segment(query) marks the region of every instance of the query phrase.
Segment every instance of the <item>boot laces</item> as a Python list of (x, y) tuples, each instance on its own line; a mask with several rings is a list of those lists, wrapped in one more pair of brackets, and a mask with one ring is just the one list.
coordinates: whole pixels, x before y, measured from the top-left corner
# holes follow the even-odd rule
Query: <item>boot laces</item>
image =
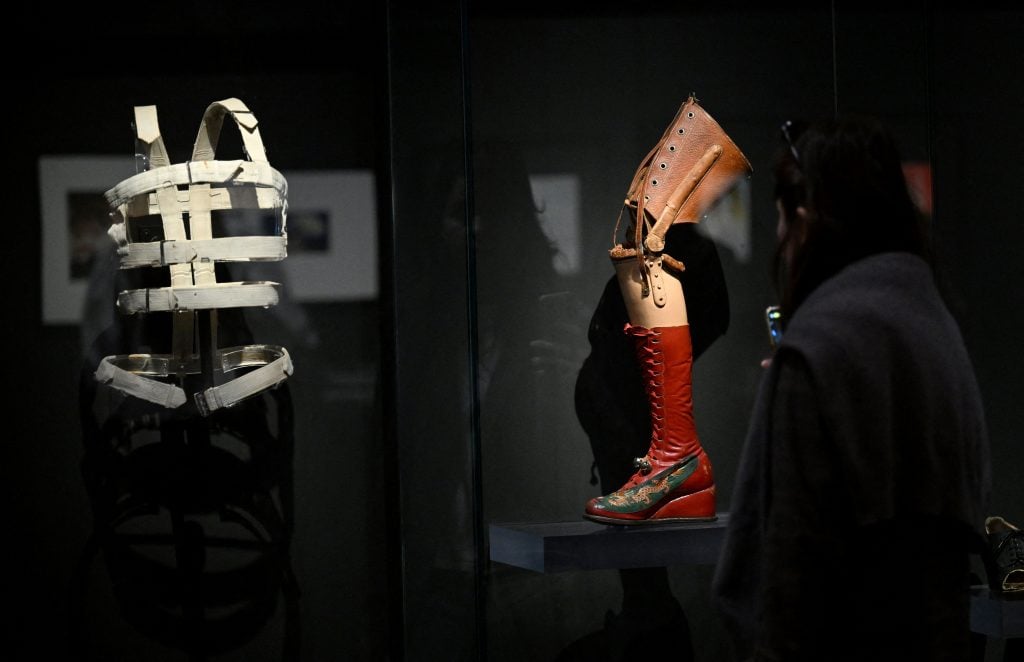
[(644, 379), (649, 404), (652, 433), (652, 445), (646, 456), (637, 459), (643, 462), (634, 462), (635, 466), (646, 473), (651, 470), (651, 461), (657, 462), (661, 460), (660, 443), (664, 435), (664, 385), (663, 381), (664, 373), (664, 362), (658, 334), (654, 334), (647, 343), (641, 346), (642, 355), (641, 360), (645, 372)]

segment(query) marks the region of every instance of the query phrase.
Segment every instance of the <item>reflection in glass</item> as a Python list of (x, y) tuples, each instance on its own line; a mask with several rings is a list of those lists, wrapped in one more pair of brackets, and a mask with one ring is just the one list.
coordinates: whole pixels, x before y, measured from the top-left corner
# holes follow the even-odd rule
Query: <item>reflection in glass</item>
[[(88, 373), (81, 380), (84, 455), (82, 473), (92, 507), (94, 530), (76, 566), (71, 616), (72, 644), (85, 660), (101, 654), (106, 643), (92, 634), (111, 626), (95, 619), (106, 613), (96, 608), (111, 591), (121, 621), (153, 641), (188, 654), (190, 659), (202, 659), (244, 647), (268, 629), (275, 634), (279, 660), (296, 660), (299, 643), (298, 611), (299, 593), (288, 554), (292, 530), (292, 407), (287, 384), (206, 418), (157, 409), (156, 405), (118, 396), (105, 402)], [(93, 569), (97, 558), (102, 558), (107, 574), (102, 582)], [(108, 410), (106, 416), (96, 415), (99, 409)]]

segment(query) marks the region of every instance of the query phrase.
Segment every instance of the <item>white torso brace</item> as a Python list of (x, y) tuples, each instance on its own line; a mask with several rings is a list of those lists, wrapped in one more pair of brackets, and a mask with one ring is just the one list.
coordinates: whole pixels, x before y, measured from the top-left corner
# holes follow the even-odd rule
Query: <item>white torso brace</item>
[[(171, 286), (121, 291), (116, 304), (120, 312), (127, 315), (164, 311), (172, 313), (172, 354), (137, 354), (106, 356), (94, 374), (97, 380), (127, 394), (173, 409), (182, 406), (188, 397), (182, 387), (166, 379), (201, 373), (201, 359), (195, 334), (196, 311), (246, 307), (267, 307), (278, 303), (280, 284), (269, 281), (217, 283), (214, 268), (215, 262), (278, 261), (287, 257), (287, 184), (284, 177), (268, 163), (256, 119), (242, 101), (232, 98), (212, 103), (204, 113), (190, 163), (170, 164), (159, 127), (155, 105), (134, 107), (137, 138), (148, 167), (104, 193), (117, 218), (108, 232), (117, 245), (121, 269), (146, 267), (169, 268)], [(198, 333), (211, 333), (212, 371), (215, 383), (193, 394), (197, 409), (205, 416), (279, 384), (294, 372), (289, 354), (283, 347), (263, 344), (216, 349), (216, 316), (212, 313), (210, 327)], [(212, 212), (250, 209), (279, 217), (274, 236), (213, 236)], [(214, 156), (225, 114), (230, 115), (239, 129), (247, 159), (217, 162)], [(163, 238), (157, 241), (132, 241), (132, 219), (159, 215)], [(231, 379), (227, 373), (246, 368), (248, 372)]]

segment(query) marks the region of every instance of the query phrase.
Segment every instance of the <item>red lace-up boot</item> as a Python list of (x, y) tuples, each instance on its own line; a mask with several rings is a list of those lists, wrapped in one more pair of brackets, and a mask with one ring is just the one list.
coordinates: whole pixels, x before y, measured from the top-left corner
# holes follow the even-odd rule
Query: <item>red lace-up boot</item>
[(627, 324), (625, 331), (634, 338), (649, 406), (652, 430), (650, 447), (646, 455), (633, 461), (637, 470), (624, 486), (613, 493), (592, 499), (586, 506), (585, 517), (599, 522), (617, 524), (636, 524), (675, 521), (715, 519), (715, 490), (711, 464), (698, 439), (693, 417), (691, 376), (692, 352), (689, 326), (646, 328)]

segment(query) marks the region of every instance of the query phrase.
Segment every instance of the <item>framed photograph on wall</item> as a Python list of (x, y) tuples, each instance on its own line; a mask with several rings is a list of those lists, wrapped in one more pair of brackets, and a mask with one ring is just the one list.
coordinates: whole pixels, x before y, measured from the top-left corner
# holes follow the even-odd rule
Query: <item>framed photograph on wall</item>
[(126, 156), (42, 156), (39, 160), (40, 203), (42, 227), (42, 318), (44, 325), (80, 324), (90, 274), (97, 248), (110, 240), (106, 233), (110, 223), (109, 208), (103, 196), (104, 192), (135, 172), (134, 159)]
[(378, 293), (377, 254), (377, 220), (374, 176), (370, 170), (341, 170), (337, 171), (291, 171), (282, 173), (288, 182), (288, 211), (287, 216), (288, 256), (282, 263), (284, 286), (289, 296), (298, 302), (323, 302), (374, 299)]
[[(289, 256), (267, 275), (282, 282), (288, 297), (297, 302), (322, 302), (371, 299), (377, 297), (377, 226), (374, 176), (370, 170), (334, 171), (298, 171), (283, 173), (289, 185), (287, 230)], [(43, 248), (42, 263), (43, 301), (42, 310), (43, 324), (80, 324), (96, 250), (111, 241), (106, 232), (112, 219), (103, 193), (135, 172), (133, 158), (117, 156), (43, 156), (39, 161)]]
[(581, 242), (580, 180), (578, 175), (570, 173), (545, 173), (543, 174), (530, 174), (529, 179), (539, 222), (544, 233), (557, 251), (554, 261), (554, 267), (559, 274), (568, 275), (577, 275), (580, 270), (582, 249)]

